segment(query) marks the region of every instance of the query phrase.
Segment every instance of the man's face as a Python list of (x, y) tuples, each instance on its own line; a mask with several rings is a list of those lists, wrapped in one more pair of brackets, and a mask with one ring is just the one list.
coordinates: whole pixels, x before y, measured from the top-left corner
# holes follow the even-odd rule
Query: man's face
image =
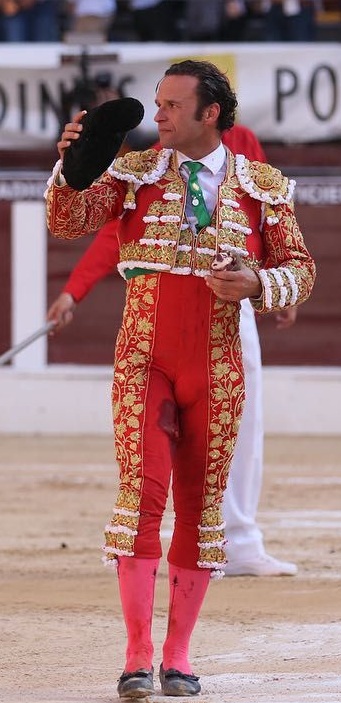
[(203, 119), (197, 120), (195, 116), (197, 111), (198, 101), (196, 90), (198, 79), (192, 76), (186, 76), (171, 75), (162, 79), (157, 90), (155, 102), (158, 108), (154, 119), (158, 126), (159, 138), (162, 148), (174, 148), (188, 155), (193, 150), (200, 148), (200, 142), (205, 141), (206, 129)]

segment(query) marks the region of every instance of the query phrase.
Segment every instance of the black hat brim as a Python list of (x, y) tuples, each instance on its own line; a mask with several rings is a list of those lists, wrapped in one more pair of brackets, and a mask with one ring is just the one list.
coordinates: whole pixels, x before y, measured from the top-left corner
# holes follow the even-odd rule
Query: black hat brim
[(69, 147), (65, 150), (63, 164), (63, 173), (67, 183), (74, 189), (81, 191), (90, 186), (92, 182), (105, 172), (117, 154), (123, 142), (128, 131), (137, 127), (143, 119), (144, 113), (143, 105), (135, 98), (128, 97), (108, 101), (88, 112), (80, 121), (83, 126), (79, 139), (72, 141)]

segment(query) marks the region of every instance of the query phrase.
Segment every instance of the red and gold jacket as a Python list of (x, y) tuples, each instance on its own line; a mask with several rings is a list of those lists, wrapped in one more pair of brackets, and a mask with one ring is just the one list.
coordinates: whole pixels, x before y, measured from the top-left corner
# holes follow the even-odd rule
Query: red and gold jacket
[[(96, 234), (93, 240), (72, 271), (62, 291), (69, 293), (78, 304), (100, 280), (116, 271), (119, 260), (119, 243), (117, 237), (118, 220), (111, 220), (106, 223)], [(223, 131), (221, 137), (222, 141), (234, 154), (242, 152), (248, 159), (263, 162), (267, 161), (263, 148), (256, 136), (251, 130), (244, 125), (237, 123), (232, 128)], [(125, 154), (132, 149), (126, 148), (122, 154), (120, 150), (119, 156)], [(157, 143), (153, 145), (156, 149), (161, 149), (160, 145)]]
[(118, 218), (119, 272), (127, 278), (138, 269), (168, 272), (172, 274), (206, 276), (217, 253), (231, 250), (242, 255), (245, 263), (256, 270), (262, 283), (262, 296), (252, 303), (257, 311), (266, 312), (301, 303), (310, 296), (315, 276), (315, 266), (304, 244), (294, 213), (292, 196), (295, 183), (268, 164), (250, 161), (240, 154), (234, 156), (230, 153), (225, 177), (218, 190), (217, 205), (209, 225), (194, 236), (185, 215), (186, 185), (182, 179), (177, 166), (176, 153), (168, 149), (151, 149), (141, 152), (132, 152), (116, 159), (106, 172), (85, 191), (76, 192), (67, 185), (56, 185), (55, 176), (59, 170), (57, 166), (48, 185), (47, 196), (47, 216), (48, 226), (54, 237), (73, 238), (98, 230), (107, 220)]

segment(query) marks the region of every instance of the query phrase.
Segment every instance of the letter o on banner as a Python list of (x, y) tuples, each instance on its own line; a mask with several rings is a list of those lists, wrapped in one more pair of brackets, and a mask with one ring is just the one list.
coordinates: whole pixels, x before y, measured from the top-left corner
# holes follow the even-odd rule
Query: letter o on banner
[[(318, 120), (323, 121), (330, 119), (335, 112), (337, 105), (337, 82), (334, 70), (330, 66), (322, 65), (316, 68), (312, 75), (309, 87), (309, 96), (312, 109), (314, 114)], [(329, 92), (329, 102), (326, 98)], [(328, 92), (328, 85), (330, 89)]]

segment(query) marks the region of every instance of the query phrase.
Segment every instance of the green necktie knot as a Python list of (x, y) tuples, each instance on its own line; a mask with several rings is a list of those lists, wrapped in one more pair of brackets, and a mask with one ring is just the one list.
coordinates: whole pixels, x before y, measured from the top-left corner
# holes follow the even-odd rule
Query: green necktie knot
[(188, 184), (193, 212), (197, 219), (197, 229), (201, 229), (209, 224), (211, 218), (206, 206), (201, 187), (198, 181), (197, 174), (203, 167), (202, 162), (189, 161), (185, 161), (184, 164), (188, 169), (190, 173)]
[(189, 161), (185, 161), (184, 163), (187, 167), (190, 172), (190, 176), (194, 175), (195, 176), (202, 167), (203, 169), (203, 165), (201, 162)]

